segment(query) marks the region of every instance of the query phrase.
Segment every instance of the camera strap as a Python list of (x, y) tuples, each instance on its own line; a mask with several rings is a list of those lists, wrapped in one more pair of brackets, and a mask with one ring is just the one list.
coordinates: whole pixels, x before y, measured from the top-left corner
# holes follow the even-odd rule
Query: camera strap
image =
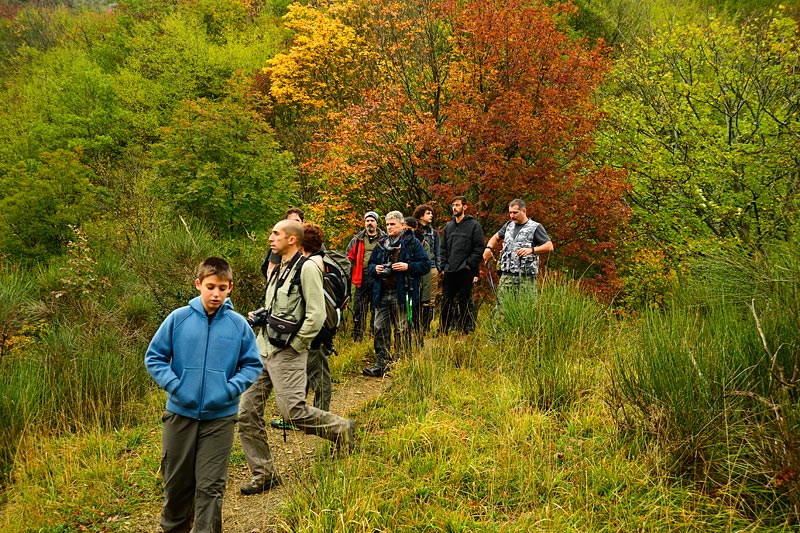
[[(268, 282), (268, 288), (277, 277), (276, 284), (272, 299), (269, 306), (269, 312), (270, 314), (276, 298), (278, 290), (281, 288), (297, 263), (303, 258), (299, 250), (279, 275), (278, 271), (281, 269), (281, 265), (276, 266), (272, 273)], [(302, 262), (301, 264), (299, 268), (302, 268)], [(291, 287), (290, 285), (289, 291), (291, 291)]]

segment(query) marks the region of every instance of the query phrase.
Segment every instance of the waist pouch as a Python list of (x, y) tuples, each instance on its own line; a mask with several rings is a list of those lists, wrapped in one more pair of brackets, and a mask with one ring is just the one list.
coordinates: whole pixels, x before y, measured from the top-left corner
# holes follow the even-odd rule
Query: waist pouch
[(287, 346), (294, 335), (301, 327), (303, 323), (303, 319), (297, 321), (290, 315), (276, 315), (270, 314), (267, 321), (267, 334), (268, 340), (274, 347), (283, 348)]

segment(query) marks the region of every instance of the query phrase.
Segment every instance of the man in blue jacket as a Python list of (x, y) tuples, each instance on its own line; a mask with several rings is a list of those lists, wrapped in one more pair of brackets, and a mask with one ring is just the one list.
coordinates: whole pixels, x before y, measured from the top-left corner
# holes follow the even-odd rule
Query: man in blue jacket
[(233, 285), (232, 268), (221, 258), (211, 257), (199, 264), (195, 285), (201, 294), (169, 315), (156, 332), (145, 355), (146, 368), (159, 386), (167, 392), (166, 411), (163, 418), (161, 470), (164, 484), (164, 501), (161, 518), (161, 526), (164, 532), (222, 532), (222, 506), (227, 477), (227, 467), (232, 446), (240, 396), (260, 376), (262, 364), (254, 333), (243, 316), (236, 313), (228, 297)]
[(411, 329), (409, 324), (412, 309), (420, 303), (420, 278), (431, 270), (431, 263), (424, 249), (411, 230), (405, 229), (405, 217), (398, 211), (391, 211), (385, 217), (387, 235), (381, 239), (371, 255), (368, 265), (369, 274), (375, 281), (373, 287), (373, 303), (375, 310), (374, 329), (375, 365), (363, 369), (362, 374), (372, 377), (380, 377), (384, 375), (392, 358), (390, 354), (391, 346), (392, 328), (395, 334), (395, 351), (398, 353), (411, 347)]

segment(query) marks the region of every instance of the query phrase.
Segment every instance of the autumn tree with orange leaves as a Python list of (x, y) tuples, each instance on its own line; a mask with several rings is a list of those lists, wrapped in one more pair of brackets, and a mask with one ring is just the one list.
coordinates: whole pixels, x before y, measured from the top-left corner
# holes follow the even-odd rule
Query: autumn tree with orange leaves
[[(255, 78), (255, 89), (263, 95), (265, 103), (264, 114), (273, 126), (282, 145), (291, 151), (298, 162), (309, 158), (309, 150), (315, 133), (331, 130), (331, 123), (338, 123), (338, 112), (360, 100), (365, 87), (373, 85), (370, 72), (374, 71), (375, 53), (371, 51), (363, 36), (358, 35), (355, 29), (341, 20), (348, 15), (347, 6), (338, 6), (324, 12), (316, 8), (295, 3), (289, 6), (282, 23), (292, 32), (291, 45), (287, 51), (275, 55)], [(307, 174), (301, 172), (299, 178), (301, 200), (308, 202), (315, 200), (317, 185), (309, 182)]]
[(469, 2), (442, 0), (397, 3), (382, 1), (374, 4), (373, 25), (367, 29), (383, 61), (384, 84), (365, 96), (365, 102), (347, 109), (333, 132), (316, 145), (315, 155), (305, 165), (321, 184), (321, 202), (330, 214), (399, 208), (407, 211), (423, 201), (434, 201), (443, 216), (452, 195), (464, 194), (473, 200), (488, 235), (497, 230), (505, 215), (508, 200), (519, 197), (528, 201), (530, 216), (545, 224), (556, 244), (561, 267), (595, 280), (597, 287), (613, 292), (617, 287), (614, 254), (616, 234), (629, 215), (622, 198), (627, 186), (624, 176), (607, 168), (598, 168), (591, 163), (592, 135), (600, 115), (591, 97), (610, 66), (603, 47), (569, 37), (564, 22), (576, 9), (570, 4), (547, 5), (536, 1), (510, 0), (476, 0)]

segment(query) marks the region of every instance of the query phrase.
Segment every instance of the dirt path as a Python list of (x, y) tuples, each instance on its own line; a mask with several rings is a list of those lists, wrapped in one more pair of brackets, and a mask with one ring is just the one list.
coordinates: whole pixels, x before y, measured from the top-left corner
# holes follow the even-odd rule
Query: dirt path
[[(223, 509), (223, 532), (228, 533), (272, 533), (277, 531), (276, 524), (277, 511), (287, 494), (298, 486), (298, 477), (311, 466), (312, 461), (318, 460), (317, 450), (324, 440), (297, 432), (288, 432), (285, 443), (281, 431), (268, 428), (268, 436), (278, 472), (283, 476), (283, 485), (260, 495), (242, 496), (238, 487), (249, 479), (249, 472), (241, 454), (238, 436), (235, 441), (233, 452), (234, 463), (229, 466), (228, 479)], [(331, 404), (332, 412), (345, 416), (354, 412), (367, 402), (379, 396), (389, 384), (389, 378), (381, 379), (368, 378), (358, 375), (348, 377), (344, 383), (334, 385)], [(158, 532), (158, 509), (148, 514), (136, 531)], [(272, 398), (269, 403), (273, 418), (280, 417)]]

